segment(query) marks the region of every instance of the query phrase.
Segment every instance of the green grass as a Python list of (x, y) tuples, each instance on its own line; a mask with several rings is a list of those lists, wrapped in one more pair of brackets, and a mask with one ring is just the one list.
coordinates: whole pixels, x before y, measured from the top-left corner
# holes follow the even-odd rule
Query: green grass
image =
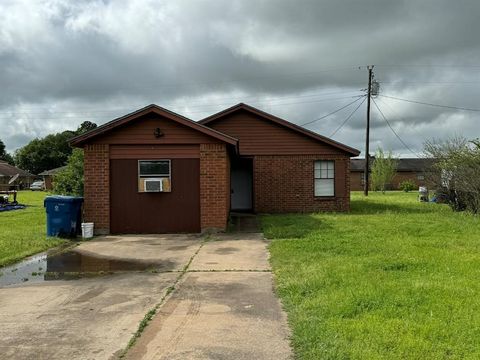
[(16, 261), (33, 254), (64, 243), (66, 241), (55, 238), (48, 238), (46, 235), (46, 215), (43, 203), (46, 193), (42, 192), (22, 191), (18, 193), (17, 199), (19, 203), (27, 205), (27, 209), (3, 212), (0, 212), (0, 266)]
[(361, 193), (352, 193), (352, 211), (348, 214), (325, 214), (264, 216), (261, 221), (267, 238), (275, 239), (270, 246), (272, 264), (276, 278), (277, 289), (288, 315), (293, 334), (292, 341), (297, 358), (304, 359), (480, 359), (480, 218), (462, 213), (454, 213), (445, 205), (417, 203), (415, 193), (392, 192), (384, 195), (373, 192), (366, 200)]

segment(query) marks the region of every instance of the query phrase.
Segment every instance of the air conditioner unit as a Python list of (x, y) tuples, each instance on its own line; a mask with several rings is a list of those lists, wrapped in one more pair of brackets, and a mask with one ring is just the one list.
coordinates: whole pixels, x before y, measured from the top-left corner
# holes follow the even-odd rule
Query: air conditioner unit
[(163, 190), (163, 183), (162, 179), (145, 179), (144, 182), (144, 191), (147, 192), (162, 192)]

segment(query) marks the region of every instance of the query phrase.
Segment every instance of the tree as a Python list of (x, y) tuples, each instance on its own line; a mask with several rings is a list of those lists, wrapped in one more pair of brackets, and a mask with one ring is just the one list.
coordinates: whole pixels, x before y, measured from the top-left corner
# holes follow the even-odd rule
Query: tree
[(65, 131), (60, 133), (52, 134), (40, 139), (38, 138), (33, 140), (28, 144), (15, 152), (15, 162), (19, 167), (32, 173), (37, 174), (43, 171), (63, 166), (66, 164), (69, 157), (72, 153), (72, 149), (69, 144), (69, 140), (75, 136), (82, 134), (97, 127), (97, 125), (89, 121), (85, 121), (74, 131)]
[(424, 152), (429, 157), (433, 157), (435, 160), (429, 172), (429, 181), (433, 183), (437, 189), (437, 195), (445, 200), (453, 210), (458, 211), (467, 210), (477, 214), (480, 210), (480, 139), (469, 141), (463, 137), (453, 136), (444, 141), (432, 139), (426, 142), (424, 146)]
[(12, 165), (14, 165), (13, 157), (6, 151), (6, 147), (2, 140), (0, 140), (0, 160), (6, 161), (8, 163)]
[(79, 135), (94, 129), (97, 128), (97, 124), (94, 123), (89, 121), (84, 121), (77, 129), (75, 132), (76, 135)]
[(385, 156), (383, 149), (379, 147), (376, 152), (374, 161), (371, 167), (371, 186), (374, 191), (381, 190), (383, 194), (386, 189), (387, 185), (391, 184), (394, 177), (396, 173), (397, 164), (397, 160), (393, 158), (391, 151), (390, 151)]
[(55, 194), (66, 195), (83, 196), (84, 174), (83, 167), (84, 155), (82, 149), (74, 149), (68, 160), (67, 167), (53, 176), (53, 191)]
[(32, 173), (37, 174), (43, 171), (59, 167), (65, 165), (72, 150), (68, 142), (75, 134), (75, 132), (69, 131), (63, 131), (65, 132), (49, 135), (42, 139), (35, 139), (25, 146), (19, 149), (15, 153), (15, 162), (19, 167)]

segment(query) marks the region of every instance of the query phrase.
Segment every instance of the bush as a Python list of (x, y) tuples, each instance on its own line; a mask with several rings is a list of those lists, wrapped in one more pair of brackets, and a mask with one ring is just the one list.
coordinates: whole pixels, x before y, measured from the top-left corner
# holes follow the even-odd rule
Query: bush
[(433, 177), (437, 189), (437, 193), (441, 195), (454, 211), (459, 211), (465, 210), (475, 213), (480, 213), (480, 140), (469, 141), (462, 137), (454, 137), (443, 141), (433, 140), (425, 143), (425, 151), (428, 156), (435, 158), (435, 162), (433, 166), (435, 177)]
[(53, 179), (53, 192), (56, 194), (64, 195), (83, 196), (83, 188), (84, 184), (83, 173), (83, 165), (84, 155), (82, 149), (74, 149), (68, 160), (68, 162), (65, 169), (56, 174)]
[(417, 188), (416, 183), (411, 180), (404, 180), (399, 184), (399, 188), (405, 192), (409, 192)]

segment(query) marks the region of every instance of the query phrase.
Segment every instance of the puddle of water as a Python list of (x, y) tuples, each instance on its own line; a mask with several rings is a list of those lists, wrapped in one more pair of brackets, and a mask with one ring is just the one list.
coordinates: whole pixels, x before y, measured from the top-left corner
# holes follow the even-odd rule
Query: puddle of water
[(46, 270), (47, 258), (47, 253), (41, 253), (16, 264), (2, 268), (0, 268), (0, 273), (3, 273), (0, 277), (0, 287), (15, 284), (19, 284), (25, 282), (32, 283), (36, 283), (44, 281), (43, 274)]
[(37, 283), (54, 280), (71, 280), (88, 277), (100, 276), (119, 272), (156, 270), (171, 270), (175, 263), (169, 261), (155, 262), (151, 262), (124, 260), (105, 258), (84, 254), (74, 250), (53, 254), (41, 253), (11, 266), (0, 268), (0, 287), (22, 284)]

